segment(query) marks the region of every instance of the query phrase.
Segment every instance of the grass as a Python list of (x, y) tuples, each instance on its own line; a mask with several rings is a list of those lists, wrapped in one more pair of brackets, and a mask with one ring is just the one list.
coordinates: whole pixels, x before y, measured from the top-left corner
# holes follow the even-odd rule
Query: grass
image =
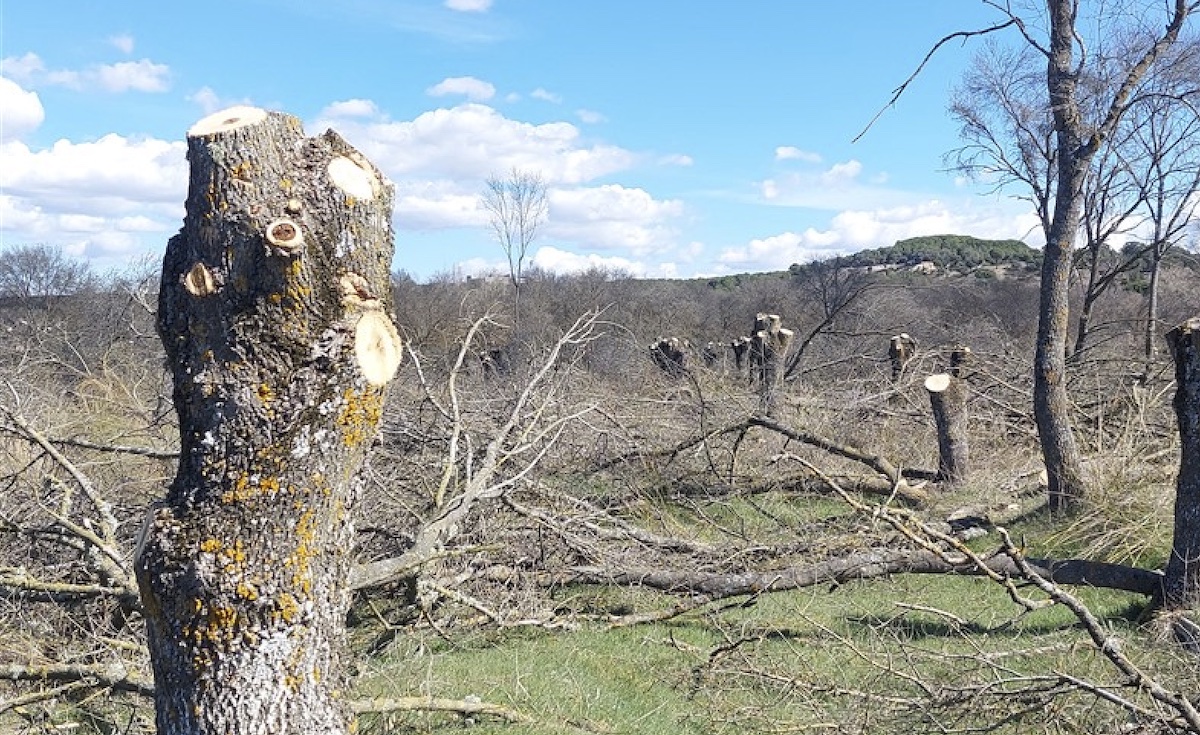
[[(1111, 678), (1112, 671), (1093, 653), (1071, 613), (1057, 606), (1023, 614), (997, 586), (981, 579), (938, 576), (901, 576), (889, 579), (761, 596), (658, 624), (611, 629), (597, 623), (572, 632), (525, 629), (451, 636), (453, 644), (429, 630), (410, 635), (372, 663), (359, 679), (357, 696), (382, 696), (417, 693), (458, 699), (472, 695), (529, 714), (535, 722), (516, 725), (480, 719), (474, 733), (736, 733), (837, 728), (845, 732), (907, 732), (930, 717), (928, 688), (943, 691), (947, 711), (960, 718), (963, 708), (948, 708), (957, 687), (964, 695), (988, 685), (999, 693), (998, 672), (1003, 671), (1023, 687), (1057, 680), (1055, 672), (1065, 669), (1080, 677)], [(406, 713), (364, 720), (364, 732), (449, 733), (464, 726), (458, 715)], [(1137, 596), (1083, 589), (1080, 594), (1111, 628), (1136, 640)], [(996, 732), (1026, 733), (1032, 710)], [(880, 716), (863, 718), (864, 706), (873, 703)], [(895, 723), (882, 720), (885, 709)], [(1087, 701), (1074, 705), (1083, 713)]]

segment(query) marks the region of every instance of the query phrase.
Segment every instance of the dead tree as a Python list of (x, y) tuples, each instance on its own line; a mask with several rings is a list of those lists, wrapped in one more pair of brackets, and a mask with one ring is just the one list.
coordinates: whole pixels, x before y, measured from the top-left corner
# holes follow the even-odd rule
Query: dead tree
[(907, 332), (891, 337), (889, 344), (889, 358), (891, 366), (891, 377), (892, 381), (898, 381), (905, 367), (916, 353), (917, 343)]
[(140, 535), (135, 561), (154, 672), (157, 731), (162, 735), (206, 733), (350, 733), (351, 715), (343, 697), (348, 681), (341, 661), (353, 530), (350, 517), (361, 488), (360, 469), (381, 420), (386, 388), (400, 363), (401, 345), (390, 314), (393, 187), (377, 169), (333, 131), (307, 138), (297, 117), (241, 106), (203, 119), (188, 132), (189, 187), (183, 228), (168, 242), (161, 279), (158, 327), (172, 373), (181, 444), (179, 467), (165, 498), (152, 507)]

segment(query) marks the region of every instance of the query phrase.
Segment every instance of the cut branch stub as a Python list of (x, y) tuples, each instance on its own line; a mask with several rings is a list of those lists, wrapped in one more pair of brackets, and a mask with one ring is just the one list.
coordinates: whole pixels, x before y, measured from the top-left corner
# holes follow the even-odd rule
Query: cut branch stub
[[(392, 187), (377, 169), (333, 131), (307, 138), (295, 117), (243, 106), (198, 121), (188, 133), (190, 180), (183, 229), (168, 243), (161, 282), (158, 325), (172, 373), (181, 440), (180, 465), (166, 498), (150, 512), (136, 562), (155, 674), (159, 732), (346, 733), (350, 714), (332, 693), (346, 687), (340, 660), (353, 529), (348, 516), (358, 497), (361, 465), (381, 419), (386, 386), (399, 364), (400, 344), (390, 313)], [(345, 280), (354, 283), (355, 300), (345, 298)]]

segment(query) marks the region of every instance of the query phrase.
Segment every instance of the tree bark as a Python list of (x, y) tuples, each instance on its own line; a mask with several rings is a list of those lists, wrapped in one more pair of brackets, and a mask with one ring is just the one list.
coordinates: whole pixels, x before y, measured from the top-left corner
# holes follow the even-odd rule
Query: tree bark
[(1195, 608), (1200, 602), (1200, 317), (1191, 319), (1168, 332), (1167, 339), (1175, 364), (1176, 390), (1174, 405), (1181, 441), (1180, 467), (1177, 480), (1172, 551), (1166, 567), (1163, 596), (1164, 607), (1171, 610)]
[(1055, 0), (1049, 3), (1051, 29), (1047, 83), (1049, 98), (1055, 122), (1057, 159), (1057, 175), (1053, 214), (1044, 250), (1039, 297), (1039, 317), (1034, 362), (1034, 413), (1048, 479), (1049, 505), (1052, 511), (1065, 511), (1078, 505), (1086, 495), (1087, 484), (1080, 453), (1070, 421), (1070, 407), (1065, 378), (1069, 306), (1068, 300), (1073, 250), (1082, 212), (1082, 194), (1089, 163), (1099, 142), (1095, 136), (1085, 144), (1082, 138), (1083, 122), (1077, 96), (1077, 80), (1074, 58), (1076, 3), (1068, 0)]
[(233, 108), (201, 120), (188, 133), (190, 180), (183, 228), (167, 245), (160, 288), (158, 326), (172, 374), (181, 441), (179, 467), (165, 499), (153, 506), (144, 524), (135, 559), (153, 666), (158, 733), (163, 735), (253, 733), (347, 733), (352, 728), (341, 657), (353, 531), (350, 518), (360, 492), (360, 468), (380, 422), (386, 387), (399, 363), (401, 348), (390, 314), (392, 187), (378, 170), (334, 132), (305, 138), (298, 118), (254, 108)]
[(782, 327), (782, 320), (779, 315), (759, 313), (756, 317), (750, 343), (750, 349), (752, 377), (758, 381), (760, 400), (760, 411), (767, 416), (774, 416), (777, 406), (779, 384), (783, 374), (783, 364), (794, 337), (794, 331)]
[(967, 387), (964, 381), (948, 373), (940, 373), (928, 377), (923, 384), (930, 397), (931, 407), (937, 429), (937, 438), (939, 450), (938, 479), (953, 487), (966, 481), (969, 471), (969, 446), (966, 405)]

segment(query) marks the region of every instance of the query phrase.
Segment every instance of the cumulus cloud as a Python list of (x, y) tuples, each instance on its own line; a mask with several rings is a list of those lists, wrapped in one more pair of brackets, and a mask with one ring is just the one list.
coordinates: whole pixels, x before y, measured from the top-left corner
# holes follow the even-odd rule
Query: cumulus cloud
[(94, 78), (104, 90), (111, 92), (139, 91), (144, 92), (163, 92), (169, 90), (169, 67), (144, 59), (134, 62), (123, 62), (95, 67), (85, 78)]
[(486, 12), (493, 5), (493, 0), (445, 0), (444, 6), (452, 10), (460, 12)]
[(603, 256), (593, 253), (578, 254), (550, 246), (539, 247), (531, 261), (535, 267), (551, 272), (563, 274), (581, 273), (591, 270), (619, 271), (636, 276), (647, 276), (648, 267), (643, 263), (619, 256)]
[(369, 118), (339, 114), (339, 102), (319, 114), (316, 127), (334, 127), (366, 154), (390, 176), (396, 179), (424, 177), (456, 181), (476, 192), (488, 176), (515, 168), (539, 172), (549, 184), (578, 184), (631, 167), (637, 158), (630, 152), (616, 146), (584, 142), (578, 128), (567, 122), (553, 122), (536, 125), (507, 118), (489, 106), (473, 103), (425, 112), (410, 121), (391, 121), (383, 116)]
[(170, 87), (170, 70), (168, 66), (155, 63), (147, 59), (110, 64), (94, 65), (82, 70), (49, 70), (37, 54), (27, 53), (23, 56), (5, 58), (0, 64), (5, 76), (29, 86), (61, 86), (76, 90), (96, 90), (114, 93), (133, 91), (154, 93), (167, 91)]
[(546, 235), (604, 250), (627, 249), (637, 256), (665, 252), (675, 247), (677, 234), (672, 222), (684, 214), (683, 202), (679, 200), (658, 200), (642, 189), (612, 184), (595, 187), (555, 190), (549, 193), (550, 214)]
[(775, 149), (775, 158), (777, 161), (796, 160), (808, 163), (819, 163), (823, 160), (819, 153), (806, 151), (793, 146), (780, 146)]
[(784, 269), (793, 264), (854, 252), (866, 248), (890, 246), (899, 240), (920, 236), (953, 233), (970, 233), (976, 237), (1000, 239), (1025, 237), (1036, 224), (1034, 213), (996, 207), (977, 207), (963, 202), (951, 208), (943, 201), (931, 200), (917, 204), (872, 210), (850, 209), (838, 213), (830, 219), (828, 230), (810, 228), (800, 232), (786, 232), (766, 238), (752, 240), (745, 245), (726, 249), (718, 255), (718, 262), (732, 270), (751, 271)]
[(461, 95), (476, 101), (488, 100), (494, 97), (496, 92), (494, 85), (470, 76), (447, 78), (426, 90), (427, 95), (438, 97), (456, 95)]
[(45, 242), (62, 246), (74, 254), (97, 258), (114, 258), (161, 246), (168, 234), (179, 228), (187, 182), (185, 143), (107, 135), (95, 141), (76, 143), (63, 139), (46, 149), (32, 149), (17, 140), (0, 145), (0, 158), (6, 162), (0, 173), (0, 230), (8, 242)]
[(44, 120), (45, 114), (39, 97), (36, 92), (26, 90), (14, 81), (0, 76), (0, 117), (0, 143), (18, 139), (38, 128)]

